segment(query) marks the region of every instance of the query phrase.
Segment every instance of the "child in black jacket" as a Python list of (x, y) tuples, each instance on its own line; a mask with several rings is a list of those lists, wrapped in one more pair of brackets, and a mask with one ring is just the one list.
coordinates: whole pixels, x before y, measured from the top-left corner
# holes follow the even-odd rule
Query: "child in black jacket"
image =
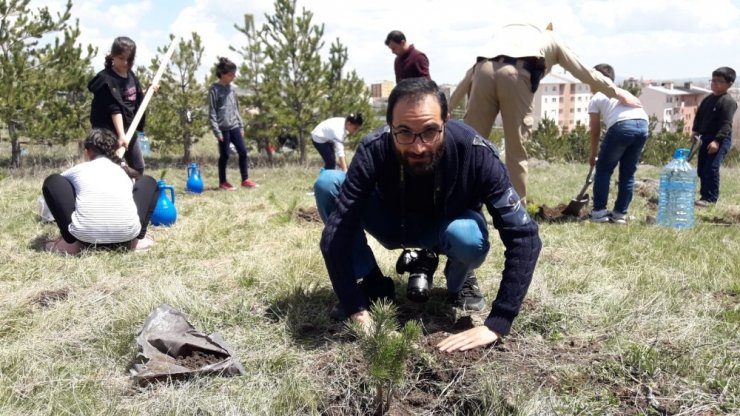
[[(105, 68), (93, 77), (88, 84), (88, 88), (94, 95), (91, 106), (90, 121), (93, 128), (100, 128), (112, 131), (119, 141), (119, 145), (126, 148), (124, 159), (128, 167), (127, 171), (130, 176), (138, 177), (142, 175), (145, 167), (143, 156), (135, 134), (128, 143), (124, 134), (129, 128), (143, 100), (145, 94), (137, 78), (132, 70), (136, 53), (136, 43), (128, 37), (117, 37), (114, 41), (110, 52), (105, 58)], [(143, 132), (145, 121), (143, 116), (135, 130)]]
[(701, 144), (698, 154), (698, 162), (697, 171), (700, 181), (700, 193), (701, 199), (696, 202), (697, 206), (703, 207), (717, 202), (719, 195), (720, 174), (719, 170), (721, 163), (731, 146), (732, 120), (738, 104), (727, 92), (735, 80), (736, 72), (730, 67), (721, 67), (712, 72), (711, 89), (713, 94), (704, 98), (700, 104), (694, 122), (692, 130), (694, 136), (700, 136)]

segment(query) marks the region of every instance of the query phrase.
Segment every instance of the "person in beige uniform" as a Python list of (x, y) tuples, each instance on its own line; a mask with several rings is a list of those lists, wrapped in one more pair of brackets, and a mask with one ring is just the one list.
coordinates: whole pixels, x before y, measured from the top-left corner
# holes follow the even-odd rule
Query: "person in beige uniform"
[(450, 109), (455, 108), (467, 94), (468, 103), (464, 121), (484, 137), (488, 138), (497, 115), (501, 111), (505, 138), (505, 160), (512, 184), (523, 201), (527, 195), (527, 155), (524, 144), (531, 134), (533, 121), (532, 112), (534, 94), (541, 80), (555, 64), (559, 64), (581, 81), (589, 85), (593, 92), (601, 92), (611, 98), (616, 98), (626, 106), (641, 107), (640, 101), (630, 93), (615, 86), (611, 80), (580, 62), (576, 55), (553, 35), (551, 26), (544, 30), (530, 24), (520, 23), (505, 25), (497, 31), (486, 48), (486, 54), (478, 56), (476, 64), (468, 70), (450, 98)]

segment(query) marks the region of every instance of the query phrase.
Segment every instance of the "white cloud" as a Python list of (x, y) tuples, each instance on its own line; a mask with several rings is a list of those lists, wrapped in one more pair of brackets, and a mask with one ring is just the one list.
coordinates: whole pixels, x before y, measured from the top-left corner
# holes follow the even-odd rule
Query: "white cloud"
[[(588, 65), (609, 61), (621, 75), (651, 78), (669, 78), (705, 75), (717, 66), (726, 65), (740, 69), (740, 55), (734, 53), (740, 43), (740, 6), (736, 0), (528, 0), (469, 0), (459, 4), (445, 0), (377, 0), (369, 1), (298, 0), (298, 13), (305, 7), (314, 13), (313, 23), (325, 25), (323, 56), (328, 55), (329, 47), (336, 38), (349, 50), (348, 70), (353, 69), (369, 83), (393, 78), (393, 56), (383, 43), (388, 31), (395, 29), (402, 30), (410, 41), (430, 57), (432, 76), (441, 83), (458, 81), (497, 26), (514, 21), (527, 21), (543, 26), (552, 21), (558, 36), (574, 50)], [(229, 45), (239, 48), (244, 44), (245, 37), (234, 29), (234, 24), (242, 25), (244, 13), (254, 14), (258, 27), (264, 23), (264, 13), (274, 13), (273, 0), (191, 0), (180, 2), (173, 0), (77, 0), (72, 7), (73, 18), (79, 18), (82, 32), (80, 42), (97, 46), (101, 50), (94, 66), (102, 68), (102, 59), (114, 37), (124, 34), (133, 38), (138, 44), (138, 64), (148, 63), (156, 53), (156, 47), (168, 44), (168, 33), (175, 32), (187, 38), (193, 30), (199, 32), (205, 47), (204, 72), (212, 66), (218, 55), (225, 55), (238, 62), (238, 54), (229, 50)], [(63, 1), (33, 0), (31, 5), (48, 5), (52, 11), (61, 9)]]

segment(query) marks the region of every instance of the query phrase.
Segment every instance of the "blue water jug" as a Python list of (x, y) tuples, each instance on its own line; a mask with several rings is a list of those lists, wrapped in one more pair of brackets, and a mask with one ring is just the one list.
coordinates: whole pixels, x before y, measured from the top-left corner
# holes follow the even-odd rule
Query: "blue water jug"
[(678, 148), (675, 152), (672, 160), (662, 170), (660, 178), (658, 212), (656, 220), (657, 224), (668, 227), (680, 229), (691, 228), (694, 224), (694, 200), (696, 185), (696, 170), (686, 161), (690, 149)]
[(201, 193), (204, 188), (204, 184), (200, 174), (196, 163), (191, 163), (187, 170), (188, 178), (186, 184), (186, 190), (192, 193)]
[[(161, 225), (166, 226), (172, 225), (177, 220), (177, 210), (175, 206), (175, 194), (174, 187), (166, 184), (165, 180), (161, 179), (157, 181), (159, 192), (159, 196), (151, 218), (152, 225), (159, 226)], [(169, 189), (171, 198), (168, 198), (166, 193)]]

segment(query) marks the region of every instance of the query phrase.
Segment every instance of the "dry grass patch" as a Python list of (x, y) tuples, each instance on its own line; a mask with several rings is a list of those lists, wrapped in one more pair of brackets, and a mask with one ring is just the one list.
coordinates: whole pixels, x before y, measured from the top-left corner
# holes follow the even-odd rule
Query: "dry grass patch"
[[(0, 275), (0, 415), (91, 414), (152, 415), (181, 414), (362, 414), (368, 410), (373, 396), (361, 355), (342, 323), (331, 321), (327, 313), (335, 301), (318, 246), (321, 231), (311, 190), (318, 167), (256, 168), (250, 175), (261, 187), (230, 192), (208, 191), (198, 195), (184, 193), (185, 169), (170, 168), (166, 179), (177, 187), (178, 222), (172, 227), (150, 230), (157, 243), (148, 253), (88, 250), (78, 257), (64, 257), (39, 251), (37, 242), (58, 236), (54, 224), (40, 224), (35, 208), (42, 180), (51, 169), (39, 167), (0, 180), (3, 266)], [(740, 412), (740, 390), (737, 376), (740, 359), (739, 264), (740, 228), (737, 224), (740, 201), (740, 168), (724, 168), (720, 204), (698, 212), (694, 230), (677, 231), (653, 226), (645, 220), (654, 213), (651, 190), (640, 188), (635, 195), (627, 227), (583, 221), (539, 222), (544, 247), (527, 299), (510, 335), (500, 345), (463, 354), (440, 354), (433, 346), (446, 334), (480, 323), (487, 313), (463, 315), (446, 305), (440, 267), (430, 302), (421, 306), (405, 301), (405, 284), (393, 272), (398, 252), (387, 251), (370, 239), (381, 269), (396, 280), (400, 321), (419, 320), (424, 330), (390, 414), (509, 414), (530, 415), (583, 414), (731, 414)], [(248, 373), (240, 378), (205, 377), (137, 388), (126, 371), (137, 352), (134, 338), (149, 313), (164, 302), (184, 312), (194, 326), (205, 333), (220, 332)], [(552, 207), (569, 201), (582, 184), (584, 166), (533, 164), (530, 173), (532, 199)], [(489, 303), (495, 297), (503, 263), (503, 246), (492, 229), (490, 257), (476, 273)], [(215, 166), (200, 164), (208, 188), (217, 176)], [(641, 166), (637, 178), (658, 178), (659, 168)], [(730, 224), (718, 226), (717, 217)]]

